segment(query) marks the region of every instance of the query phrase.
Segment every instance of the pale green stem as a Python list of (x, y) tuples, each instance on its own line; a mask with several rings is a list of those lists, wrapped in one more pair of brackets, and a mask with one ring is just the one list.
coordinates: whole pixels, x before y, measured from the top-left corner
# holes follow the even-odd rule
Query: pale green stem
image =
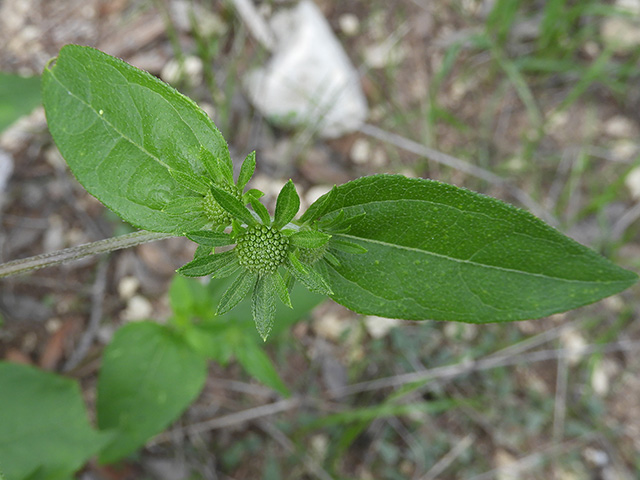
[(110, 238), (53, 252), (7, 262), (0, 265), (0, 278), (24, 273), (29, 271), (51, 266), (76, 260), (89, 256), (104, 253), (135, 246), (152, 241), (173, 237), (175, 235), (164, 233), (158, 233), (141, 230), (130, 234)]

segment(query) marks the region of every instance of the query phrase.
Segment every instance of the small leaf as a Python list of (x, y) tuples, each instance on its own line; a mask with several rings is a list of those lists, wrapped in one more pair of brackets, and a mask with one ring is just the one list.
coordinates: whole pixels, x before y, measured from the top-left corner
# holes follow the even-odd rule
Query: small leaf
[(290, 297), (289, 292), (287, 285), (282, 277), (279, 272), (276, 271), (273, 275), (271, 275), (274, 288), (283, 304), (291, 308), (293, 308)]
[(204, 176), (199, 177), (179, 171), (174, 169), (170, 169), (169, 172), (172, 177), (181, 185), (185, 187), (194, 192), (198, 193), (202, 195), (206, 195), (209, 190), (209, 185)]
[(230, 184), (234, 184), (233, 173), (233, 165), (230, 158), (222, 160), (206, 149), (201, 149), (199, 153), (199, 158), (203, 163), (207, 171), (211, 176), (215, 183), (220, 183), (224, 182)]
[(223, 175), (220, 169), (218, 161), (213, 154), (202, 146), (201, 147), (198, 154), (198, 159), (205, 169), (214, 183), (219, 183), (223, 182), (228, 179)]
[(353, 213), (347, 217), (344, 211), (340, 211), (338, 215), (333, 218), (332, 220), (319, 222), (319, 227), (323, 230), (334, 234), (343, 233), (348, 233), (352, 227), (364, 218), (365, 214), (364, 212), (359, 214)]
[(216, 201), (228, 212), (234, 217), (242, 221), (248, 225), (255, 225), (257, 222), (251, 213), (242, 203), (242, 202), (232, 195), (214, 185), (211, 187), (211, 191)]
[(289, 271), (285, 269), (285, 270), (282, 277), (288, 292), (290, 294), (292, 290), (295, 285), (295, 278)]
[(308, 288), (312, 292), (330, 296), (332, 293), (331, 289), (323, 277), (315, 270), (311, 267), (306, 266), (300, 262), (294, 253), (289, 252), (288, 261), (285, 265), (287, 269), (294, 277)]
[(206, 360), (189, 347), (184, 340), (168, 328), (152, 322), (136, 322), (120, 328), (105, 351), (98, 381), (97, 410), (98, 424), (101, 430), (114, 430), (117, 437), (101, 452), (100, 460), (105, 463), (112, 463), (132, 453), (145, 444), (148, 439), (163, 430), (183, 412), (201, 390), (206, 377)]
[(202, 245), (198, 245), (195, 252), (194, 253), (194, 259), (201, 258), (208, 255), (212, 254), (213, 250), (213, 248)]
[(253, 197), (250, 197), (250, 203), (253, 208), (253, 210), (257, 213), (261, 220), (264, 225), (271, 226), (271, 219), (268, 211), (264, 205), (257, 199)]
[(223, 232), (214, 232), (206, 230), (200, 230), (198, 231), (188, 232), (185, 234), (187, 238), (201, 245), (209, 247), (217, 247), (230, 245), (234, 243), (231, 235)]
[(289, 237), (289, 241), (293, 246), (305, 248), (319, 248), (323, 246), (331, 239), (331, 235), (330, 235), (317, 231), (306, 230), (308, 231), (299, 231), (290, 236)]
[(180, 274), (189, 277), (195, 277), (211, 275), (215, 278), (221, 278), (232, 274), (239, 268), (238, 260), (235, 251), (232, 250), (198, 258), (184, 265), (176, 271)]
[(276, 202), (276, 206), (273, 225), (278, 231), (293, 219), (297, 213), (300, 207), (300, 200), (291, 178), (283, 187), (279, 194)]
[(245, 341), (236, 349), (235, 354), (238, 361), (249, 374), (256, 379), (286, 397), (290, 396), (290, 392), (278, 374), (271, 360), (261, 347), (252, 341)]
[(330, 248), (343, 252), (353, 254), (362, 254), (367, 253), (367, 248), (354, 242), (349, 241), (344, 239), (334, 239), (330, 242)]
[(323, 216), (327, 210), (332, 204), (337, 194), (337, 188), (335, 184), (332, 189), (326, 194), (317, 199), (307, 210), (299, 220), (303, 223), (308, 223), (319, 218)]
[(252, 297), (252, 314), (259, 334), (264, 341), (266, 341), (274, 323), (276, 310), (275, 301), (276, 293), (271, 281), (266, 279), (271, 275), (266, 275), (258, 278)]
[(255, 286), (257, 279), (257, 275), (247, 271), (243, 271), (234, 281), (225, 292), (219, 302), (217, 309), (217, 314), (220, 315), (224, 314), (234, 308)]
[(261, 191), (257, 189), (249, 189), (243, 196), (243, 202), (248, 203), (249, 203), (249, 199), (252, 197), (256, 199), (260, 199), (264, 196), (264, 192)]
[(240, 191), (244, 190), (245, 187), (253, 175), (255, 170), (256, 164), (256, 152), (254, 151), (247, 155), (247, 156), (242, 164), (238, 179), (237, 186)]
[(335, 267), (339, 267), (340, 266), (340, 262), (335, 255), (333, 255), (330, 251), (326, 251), (324, 255), (324, 259), (328, 261), (331, 265)]

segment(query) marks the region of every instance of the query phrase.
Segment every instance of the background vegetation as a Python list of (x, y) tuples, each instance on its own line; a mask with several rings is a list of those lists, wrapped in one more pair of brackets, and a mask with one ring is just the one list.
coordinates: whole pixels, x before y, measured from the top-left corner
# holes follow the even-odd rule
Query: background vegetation
[[(540, 208), (537, 213), (565, 233), (637, 272), (639, 265), (638, 223), (640, 190), (640, 1), (472, 1), (317, 1), (359, 72), (370, 109), (368, 123), (359, 131), (335, 140), (322, 140), (304, 131), (285, 131), (273, 127), (251, 109), (238, 79), (267, 58), (229, 2), (191, 1), (6, 0), (0, 7), (0, 71), (36, 75), (64, 43), (88, 43), (162, 77), (199, 102), (214, 118), (238, 161), (255, 148), (260, 170), (253, 182), (274, 197), (286, 178), (294, 177), (308, 203), (331, 186), (368, 173), (391, 172), (442, 180), (519, 204), (516, 188), (527, 193)], [(362, 318), (330, 302), (311, 308), (303, 321), (279, 332), (265, 348), (285, 386), (266, 387), (252, 378), (272, 378), (246, 367), (261, 362), (246, 358), (211, 365), (204, 392), (183, 418), (133, 459), (117, 466), (88, 465), (81, 478), (351, 478), (372, 479), (637, 478), (640, 474), (640, 311), (637, 287), (592, 306), (538, 321), (482, 326)], [(207, 317), (211, 310), (205, 300), (169, 305), (169, 292), (185, 287), (201, 299), (200, 286), (168, 288), (175, 269), (190, 259), (193, 247), (187, 240), (176, 239), (0, 281), (0, 356), (6, 360), (35, 364), (79, 380), (90, 406), (102, 349), (121, 324), (145, 318)], [(0, 259), (4, 261), (123, 233), (128, 230), (70, 177), (47, 132), (42, 111), (38, 109), (1, 134), (0, 157)], [(451, 168), (424, 146), (469, 162), (472, 168)], [(3, 95), (29, 97), (1, 78)], [(5, 186), (1, 174), (11, 163), (14, 172)], [(238, 327), (228, 335), (258, 335)], [(279, 8), (281, 2), (262, 2), (261, 9)], [(11, 110), (3, 99), (0, 114)]]

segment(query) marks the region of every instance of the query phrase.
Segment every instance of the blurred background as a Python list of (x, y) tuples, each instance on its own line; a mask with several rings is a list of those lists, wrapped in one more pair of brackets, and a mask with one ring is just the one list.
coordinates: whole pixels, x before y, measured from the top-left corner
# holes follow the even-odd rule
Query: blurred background
[[(478, 191), (526, 208), (566, 234), (632, 271), (640, 266), (640, 0), (340, 0), (288, 1), (228, 0), (3, 0), (0, 4), (0, 262), (34, 255), (133, 231), (76, 183), (49, 136), (40, 102), (38, 74), (65, 43), (91, 45), (154, 74), (195, 100), (212, 118), (226, 138), (237, 166), (247, 153), (256, 149), (258, 168), (252, 187), (263, 189), (270, 209), (283, 182), (292, 177), (306, 206), (337, 183), (380, 172), (432, 178)], [(636, 287), (596, 304), (540, 320), (485, 326), (449, 323), (399, 321), (359, 316), (334, 303), (309, 301), (264, 347), (291, 396), (285, 399), (230, 361), (225, 367), (212, 363), (204, 392), (179, 421), (130, 460), (116, 467), (89, 464), (78, 477), (85, 479), (329, 479), (640, 479), (640, 291)], [(166, 321), (173, 313), (168, 294), (175, 269), (192, 258), (194, 244), (179, 237), (0, 281), (0, 358), (61, 372), (78, 380), (91, 409), (102, 350), (120, 324), (147, 318)], [(99, 318), (82, 361), (71, 361), (91, 317)]]

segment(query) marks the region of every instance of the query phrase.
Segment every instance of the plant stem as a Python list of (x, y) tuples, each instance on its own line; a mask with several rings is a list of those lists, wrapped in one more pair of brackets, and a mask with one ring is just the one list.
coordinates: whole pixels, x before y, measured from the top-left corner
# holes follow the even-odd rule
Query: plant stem
[(16, 260), (0, 264), (0, 278), (25, 273), (29, 271), (80, 259), (89, 256), (109, 252), (134, 246), (153, 241), (172, 237), (175, 235), (164, 233), (158, 233), (141, 230), (130, 234), (110, 238), (57, 251)]

